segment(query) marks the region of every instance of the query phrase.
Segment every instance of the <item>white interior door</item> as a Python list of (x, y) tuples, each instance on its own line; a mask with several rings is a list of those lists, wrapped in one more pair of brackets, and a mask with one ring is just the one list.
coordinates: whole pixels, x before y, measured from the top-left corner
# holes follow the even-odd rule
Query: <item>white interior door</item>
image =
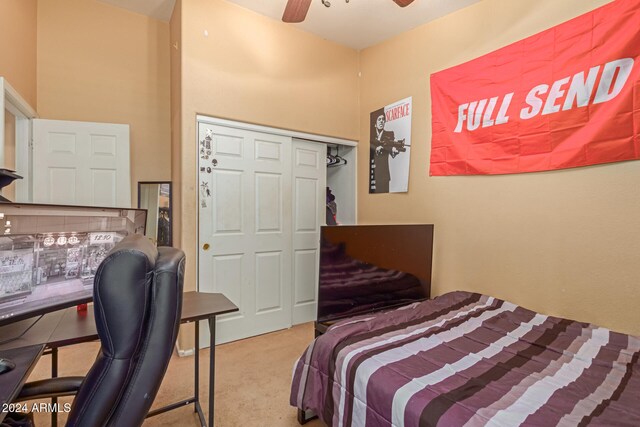
[(315, 320), (317, 313), (317, 295), (320, 225), (326, 222), (325, 214), (326, 198), (326, 144), (298, 140), (294, 140), (293, 145), (293, 275), (293, 325)]
[(129, 125), (35, 119), (33, 123), (33, 199), (34, 203), (116, 207), (131, 207), (129, 133)]
[[(291, 318), (291, 138), (269, 134), (199, 123), (199, 140), (199, 290), (205, 292), (221, 292), (239, 307), (239, 312), (218, 317), (216, 334), (217, 344), (291, 327)], [(202, 346), (208, 346), (208, 330), (203, 321), (201, 340)]]

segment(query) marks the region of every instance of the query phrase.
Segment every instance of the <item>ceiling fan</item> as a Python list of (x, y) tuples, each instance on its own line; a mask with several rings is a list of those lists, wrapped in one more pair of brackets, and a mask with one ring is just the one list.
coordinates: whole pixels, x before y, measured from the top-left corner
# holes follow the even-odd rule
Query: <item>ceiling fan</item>
[[(285, 23), (299, 23), (304, 21), (310, 6), (312, 0), (288, 0), (282, 19)], [(393, 0), (399, 7), (405, 7), (412, 3), (415, 0)], [(329, 0), (321, 0), (324, 5), (328, 7), (330, 6)], [(347, 4), (350, 0), (346, 0)]]

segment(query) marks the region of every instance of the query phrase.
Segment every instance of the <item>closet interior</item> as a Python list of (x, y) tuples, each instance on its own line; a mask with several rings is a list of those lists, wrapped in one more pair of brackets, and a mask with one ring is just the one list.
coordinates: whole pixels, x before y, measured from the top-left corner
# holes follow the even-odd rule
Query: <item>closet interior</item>
[(327, 211), (326, 224), (331, 225), (351, 225), (356, 224), (356, 147), (352, 146), (335, 144), (327, 144), (327, 150), (326, 164), (327, 170), (326, 178), (327, 194)]

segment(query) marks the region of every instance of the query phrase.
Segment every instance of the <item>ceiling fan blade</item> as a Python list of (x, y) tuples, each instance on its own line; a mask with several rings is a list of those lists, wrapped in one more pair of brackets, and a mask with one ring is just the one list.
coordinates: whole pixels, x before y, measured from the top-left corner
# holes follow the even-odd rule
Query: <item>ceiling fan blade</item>
[(306, 16), (310, 6), (312, 0), (288, 0), (282, 19), (285, 23), (298, 23), (303, 22)]
[(414, 0), (393, 0), (397, 5), (401, 7), (405, 7), (411, 4)]

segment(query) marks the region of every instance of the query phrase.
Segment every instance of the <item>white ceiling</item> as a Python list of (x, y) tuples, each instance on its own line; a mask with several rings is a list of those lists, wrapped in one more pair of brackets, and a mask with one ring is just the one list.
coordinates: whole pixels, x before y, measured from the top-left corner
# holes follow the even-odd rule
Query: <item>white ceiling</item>
[[(305, 21), (300, 24), (290, 24), (329, 40), (357, 49), (362, 49), (379, 43), (401, 33), (436, 19), (480, 1), (481, 0), (416, 0), (410, 5), (404, 8), (400, 8), (391, 0), (349, 0), (348, 4), (343, 0), (330, 0), (332, 7), (326, 8), (320, 0), (313, 0)], [(278, 20), (281, 19), (287, 0), (227, 0), (231, 2)]]
[[(401, 33), (480, 1), (481, 0), (416, 0), (410, 5), (402, 9), (391, 0), (349, 0), (348, 4), (343, 0), (331, 0), (331, 8), (325, 7), (320, 0), (313, 0), (305, 21), (300, 24), (290, 24), (328, 40), (357, 49), (362, 49), (379, 43)], [(176, 0), (98, 0), (106, 3), (150, 16), (163, 21), (169, 21)], [(240, 6), (277, 20), (281, 19), (287, 0), (227, 0)]]

